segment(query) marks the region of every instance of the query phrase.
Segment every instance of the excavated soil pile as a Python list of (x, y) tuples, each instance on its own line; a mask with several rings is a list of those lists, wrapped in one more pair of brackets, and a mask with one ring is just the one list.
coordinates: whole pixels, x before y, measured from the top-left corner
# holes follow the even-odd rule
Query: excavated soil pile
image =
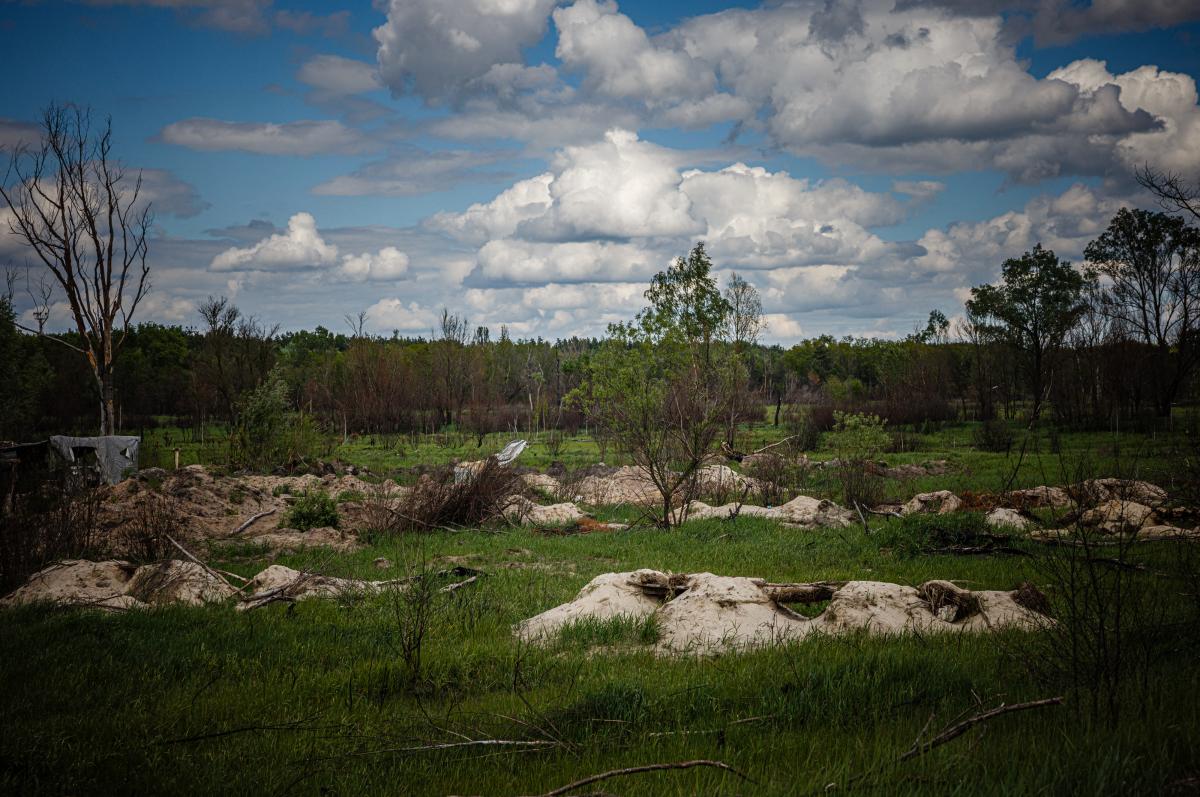
[(778, 507), (765, 507), (753, 505), (741, 505), (740, 510), (736, 502), (714, 508), (697, 500), (689, 505), (688, 520), (725, 519), (732, 517), (736, 511), (737, 516), (769, 518), (788, 525), (802, 528), (833, 527), (846, 527), (854, 522), (855, 517), (852, 512), (828, 500), (817, 499), (806, 496), (799, 496), (791, 501)]
[(173, 560), (138, 567), (126, 562), (115, 560), (95, 562), (84, 560), (67, 560), (50, 566), (35, 574), (23, 585), (0, 601), (1, 606), (46, 602), (118, 610), (173, 603), (195, 605), (224, 600), (236, 592), (224, 582), (193, 562)]
[[(805, 584), (769, 584), (759, 579), (721, 576), (708, 573), (676, 575), (645, 569), (632, 572), (603, 574), (590, 581), (573, 600), (520, 623), (514, 632), (525, 641), (547, 641), (568, 625), (584, 620), (604, 620), (622, 616), (637, 619), (654, 617), (660, 635), (655, 650), (663, 655), (698, 655), (753, 648), (801, 639), (815, 633), (842, 634), (862, 631), (880, 635), (950, 631), (987, 631), (1011, 627), (1033, 629), (1049, 620), (1025, 605), (1031, 601), (1019, 591), (968, 591), (946, 581), (929, 581), (916, 588), (887, 583), (866, 581)], [(809, 618), (788, 609), (786, 603), (812, 603), (828, 600), (828, 606), (817, 616)]]
[(305, 546), (328, 546), (343, 550), (358, 548), (356, 538), (347, 532), (361, 527), (366, 512), (361, 501), (342, 501), (338, 506), (343, 531), (323, 529), (302, 532), (285, 527), (287, 512), (295, 496), (316, 489), (334, 497), (348, 492), (365, 495), (375, 487), (355, 476), (312, 476), (285, 477), (255, 475), (233, 476), (214, 475), (202, 466), (194, 465), (172, 471), (151, 469), (106, 490), (101, 505), (100, 522), (110, 555), (119, 556), (126, 553), (122, 546), (148, 514), (169, 515), (171, 528), (168, 533), (182, 541), (210, 541), (228, 539), (241, 525), (255, 516), (267, 513), (242, 534), (234, 537), (235, 541), (266, 544), (274, 549), (293, 549)]
[[(661, 495), (644, 470), (636, 466), (622, 466), (607, 474), (591, 474), (580, 480), (574, 497), (577, 502), (593, 506), (621, 504), (654, 505), (661, 503)], [(696, 484), (698, 493), (709, 495), (740, 494), (747, 490), (752, 492), (760, 486), (757, 480), (739, 473), (724, 465), (718, 464), (704, 466), (697, 471)]]
[[(67, 560), (47, 567), (31, 577), (24, 585), (0, 600), (0, 606), (42, 603), (89, 607), (110, 610), (123, 610), (175, 603), (194, 605), (223, 601), (239, 595), (238, 611), (245, 611), (276, 601), (297, 601), (315, 597), (334, 598), (345, 595), (377, 593), (385, 589), (404, 589), (412, 580), (405, 578), (382, 581), (371, 581), (341, 578), (300, 571), (280, 565), (268, 566), (237, 591), (220, 577), (191, 561), (173, 560), (139, 567), (120, 560), (99, 561)], [(437, 573), (439, 577), (468, 576), (468, 580), (443, 587), (443, 591), (451, 591), (474, 581), (479, 572), (470, 568), (459, 567)]]
[(930, 513), (947, 514), (958, 511), (962, 506), (962, 500), (948, 490), (917, 494), (900, 508), (900, 514), (904, 515)]

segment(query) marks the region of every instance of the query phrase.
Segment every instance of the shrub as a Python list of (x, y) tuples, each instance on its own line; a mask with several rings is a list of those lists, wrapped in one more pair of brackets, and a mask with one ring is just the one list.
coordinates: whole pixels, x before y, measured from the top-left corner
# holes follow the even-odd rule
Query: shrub
[(421, 476), (416, 483), (398, 502), (398, 508), (390, 513), (392, 521), (387, 531), (394, 532), (431, 530), (446, 527), (474, 527), (501, 519), (523, 489), (524, 481), (514, 468), (504, 467), (493, 457), (489, 457), (479, 469), (463, 478), (455, 479), (454, 467), (445, 467)]
[(291, 413), (287, 386), (279, 370), (273, 370), (260, 385), (243, 396), (238, 421), (229, 439), (229, 458), (231, 466), (266, 471), (282, 467), (294, 468), (311, 460), (328, 455), (332, 450), (331, 441), (312, 416)]
[(872, 506), (882, 501), (883, 479), (872, 471), (872, 464), (892, 441), (885, 427), (885, 421), (875, 415), (835, 411), (835, 429), (827, 435), (827, 446), (835, 452), (838, 462), (838, 472), (845, 502), (852, 506), (861, 505)]
[(790, 443), (791, 448), (796, 451), (809, 451), (818, 448), (822, 429), (814, 415), (817, 407), (805, 407), (792, 405), (785, 411), (784, 418), (785, 428), (792, 439)]
[(285, 520), (287, 526), (303, 531), (323, 527), (338, 527), (339, 519), (336, 501), (326, 493), (322, 491), (307, 491), (299, 497), (289, 510)]
[(101, 552), (99, 514), (102, 501), (100, 490), (72, 492), (59, 485), (47, 485), (36, 493), (14, 495), (10, 508), (0, 507), (0, 594), (4, 594), (23, 583), (27, 577), (54, 560), (97, 557)]
[(981, 423), (974, 432), (973, 437), (974, 447), (980, 450), (995, 452), (1010, 452), (1013, 442), (1013, 434), (1006, 422), (998, 418), (992, 418)]

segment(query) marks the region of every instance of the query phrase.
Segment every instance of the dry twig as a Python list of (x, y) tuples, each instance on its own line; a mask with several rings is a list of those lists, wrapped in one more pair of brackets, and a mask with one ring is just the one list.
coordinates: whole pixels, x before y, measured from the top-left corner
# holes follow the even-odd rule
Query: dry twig
[(756, 782), (742, 772), (720, 761), (702, 759), (681, 762), (653, 764), (631, 767), (609, 771), (578, 780), (544, 793), (541, 797), (560, 797), (568, 794), (584, 786), (615, 777), (637, 774), (654, 771), (673, 770), (681, 770), (699, 767), (710, 767), (733, 773), (742, 779), (752, 783)]

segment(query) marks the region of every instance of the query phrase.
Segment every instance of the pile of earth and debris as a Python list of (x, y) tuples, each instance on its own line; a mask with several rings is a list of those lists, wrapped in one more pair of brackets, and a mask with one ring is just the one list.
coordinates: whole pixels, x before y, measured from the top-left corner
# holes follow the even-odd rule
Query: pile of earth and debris
[[(45, 603), (117, 611), (175, 604), (196, 606), (229, 601), (236, 598), (238, 611), (250, 610), (275, 602), (293, 602), (317, 597), (334, 598), (349, 595), (373, 594), (388, 589), (406, 589), (414, 577), (377, 581), (340, 578), (309, 571), (300, 571), (277, 564), (269, 566), (250, 579), (229, 572), (216, 570), (196, 560), (170, 560), (139, 566), (123, 560), (65, 560), (53, 564), (34, 574), (20, 587), (0, 600), (0, 607)], [(459, 566), (434, 573), (434, 577), (444, 580), (459, 579), (441, 587), (442, 592), (451, 592), (476, 582), (483, 573), (471, 568)]]
[[(653, 618), (658, 632), (656, 652), (666, 655), (706, 654), (772, 645), (802, 639), (813, 634), (842, 634), (862, 632), (879, 635), (949, 631), (979, 632), (1011, 628), (1034, 629), (1051, 621), (1044, 615), (1045, 597), (1027, 583), (1012, 591), (969, 591), (947, 581), (928, 581), (916, 587), (869, 581), (774, 584), (755, 578), (719, 576), (710, 573), (676, 574), (646, 569), (630, 572), (606, 573), (591, 580), (573, 600), (519, 623), (514, 632), (525, 641), (549, 642), (562, 629), (581, 621), (623, 617), (635, 620)], [(823, 611), (811, 618), (793, 610), (788, 605), (827, 603)]]

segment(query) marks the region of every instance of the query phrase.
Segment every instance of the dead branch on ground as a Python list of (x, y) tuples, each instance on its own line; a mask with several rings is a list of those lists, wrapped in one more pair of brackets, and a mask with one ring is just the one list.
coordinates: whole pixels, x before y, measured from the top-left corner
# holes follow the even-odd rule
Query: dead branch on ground
[(256, 514), (243, 523), (236, 529), (227, 536), (231, 537), (235, 537), (243, 533), (251, 526), (259, 520), (263, 518), (274, 514), (277, 510), (275, 508)]
[(612, 778), (655, 771), (692, 769), (698, 767), (709, 767), (732, 773), (744, 780), (752, 783), (756, 782), (745, 774), (723, 762), (712, 760), (692, 760), (680, 762), (652, 764), (613, 770), (584, 778), (544, 793), (539, 797), (559, 797), (570, 793), (584, 786)]
[(922, 755), (961, 736), (975, 726), (1005, 714), (1062, 704), (1065, 699), (1061, 696), (1009, 705), (1002, 704), (996, 708), (977, 714), (943, 729), (936, 737), (922, 744), (919, 736), (911, 748), (899, 757), (898, 761), (905, 761)]

